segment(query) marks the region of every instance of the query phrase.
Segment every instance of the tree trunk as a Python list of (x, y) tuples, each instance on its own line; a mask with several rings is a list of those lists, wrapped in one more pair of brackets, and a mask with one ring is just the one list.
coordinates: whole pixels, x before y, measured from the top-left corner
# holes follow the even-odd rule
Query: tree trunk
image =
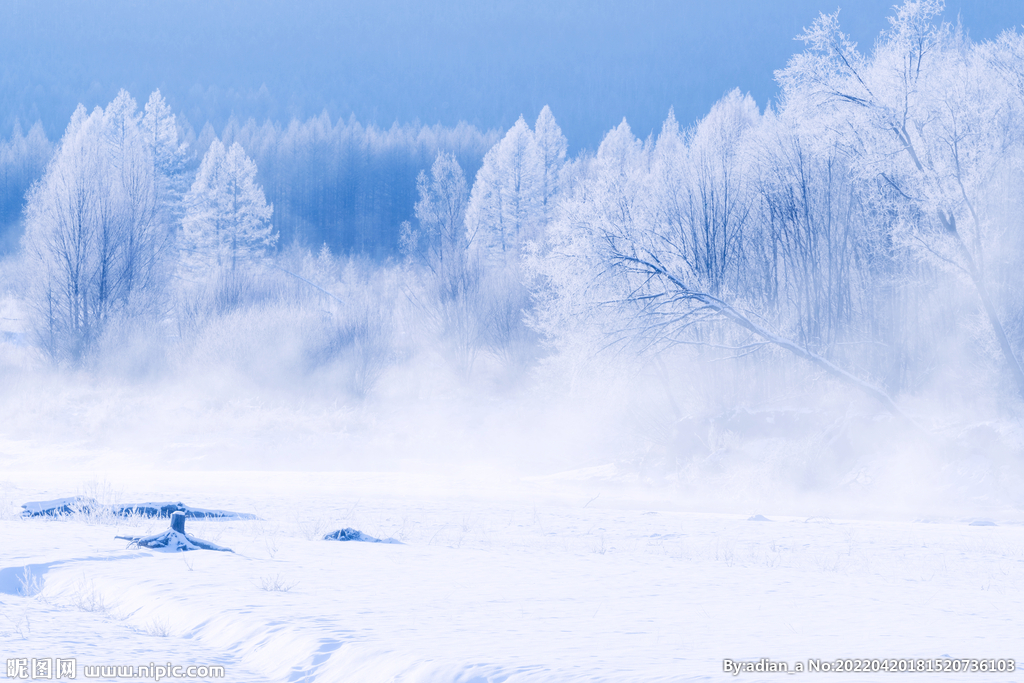
[(705, 292), (696, 292), (688, 288), (683, 282), (666, 271), (661, 265), (633, 256), (628, 256), (620, 253), (616, 256), (620, 261), (630, 263), (640, 267), (648, 276), (661, 278), (670, 285), (678, 293), (685, 293), (686, 297), (713, 311), (729, 322), (754, 334), (772, 344), (810, 362), (834, 377), (856, 388), (875, 399), (895, 415), (906, 420), (911, 424), (917, 426), (912, 419), (903, 412), (886, 392), (842, 369), (823, 357), (816, 354), (794, 342), (774, 334), (758, 325), (748, 317), (720, 299)]
[(183, 534), (185, 533), (185, 521), (186, 517), (184, 512), (177, 511), (171, 514), (171, 521), (170, 528), (174, 531)]

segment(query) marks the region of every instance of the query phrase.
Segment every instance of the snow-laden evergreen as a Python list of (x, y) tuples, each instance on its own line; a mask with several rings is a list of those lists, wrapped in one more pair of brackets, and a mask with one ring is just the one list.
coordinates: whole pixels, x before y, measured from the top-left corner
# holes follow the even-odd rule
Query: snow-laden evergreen
[(267, 204), (262, 188), (256, 182), (257, 167), (237, 142), (227, 149), (219, 140), (214, 140), (205, 154), (194, 182), (183, 200), (186, 209), (182, 222), (181, 241), (182, 259), (188, 271), (201, 273), (205, 276), (234, 272), (248, 264), (261, 261), (278, 240), (271, 221), (273, 207)]

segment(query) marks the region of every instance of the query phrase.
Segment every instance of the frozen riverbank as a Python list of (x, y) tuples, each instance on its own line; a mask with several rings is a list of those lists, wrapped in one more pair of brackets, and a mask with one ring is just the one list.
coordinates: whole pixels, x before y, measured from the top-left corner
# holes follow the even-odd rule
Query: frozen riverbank
[[(159, 663), (222, 665), (232, 681), (647, 681), (724, 680), (723, 660), (801, 661), (840, 658), (1018, 658), (1024, 606), (1024, 528), (1017, 519), (995, 520), (998, 526), (970, 526), (967, 519), (926, 522), (780, 517), (764, 511), (771, 522), (748, 521), (747, 516), (635, 508), (604, 497), (592, 501), (553, 497), (534, 481), (463, 496), (434, 480), (399, 475), (327, 473), (139, 473), (111, 476), (90, 491), (109, 498), (180, 498), (192, 504), (256, 513), (261, 520), (189, 521), (189, 530), (237, 553), (164, 553), (125, 548), (114, 534), (159, 531), (167, 520), (16, 519), (13, 504), (73, 489), (80, 474), (22, 474), (6, 482), (7, 516), (1, 523), (0, 570), (6, 578), (0, 594), (0, 634), (7, 657), (76, 659), (82, 665)], [(403, 541), (404, 545), (327, 542), (321, 535), (344, 526)], [(919, 674), (930, 680), (976, 680), (978, 674)], [(781, 680), (782, 674), (743, 674), (741, 680)], [(1017, 680), (1018, 674), (990, 673), (985, 680)]]

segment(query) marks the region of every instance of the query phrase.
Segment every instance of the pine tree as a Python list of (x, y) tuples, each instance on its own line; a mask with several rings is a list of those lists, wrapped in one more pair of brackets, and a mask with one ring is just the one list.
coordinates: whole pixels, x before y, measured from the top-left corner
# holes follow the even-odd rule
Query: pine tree
[(177, 225), (181, 220), (184, 212), (183, 199), (188, 187), (187, 183), (186, 164), (188, 157), (188, 143), (179, 140), (176, 118), (158, 89), (151, 94), (145, 108), (145, 113), (140, 122), (146, 144), (150, 147), (156, 174), (161, 207), (167, 212), (169, 225)]
[(561, 171), (564, 165), (567, 151), (567, 142), (549, 107), (545, 106), (540, 113), (534, 127), (534, 136), (537, 153), (539, 191), (541, 204), (542, 222), (545, 227), (551, 219), (555, 202), (560, 190)]
[(186, 195), (181, 244), (184, 266), (200, 272), (215, 272), (234, 271), (244, 264), (259, 261), (276, 243), (278, 237), (270, 223), (273, 207), (267, 204), (262, 189), (255, 181), (257, 167), (237, 142), (226, 150), (219, 140), (215, 138), (203, 159), (195, 181)]
[(484, 262), (497, 265), (518, 262), (525, 244), (538, 238), (543, 220), (542, 163), (533, 133), (521, 116), (500, 142), (487, 153), (473, 186), (467, 210), (466, 221), (470, 245)]

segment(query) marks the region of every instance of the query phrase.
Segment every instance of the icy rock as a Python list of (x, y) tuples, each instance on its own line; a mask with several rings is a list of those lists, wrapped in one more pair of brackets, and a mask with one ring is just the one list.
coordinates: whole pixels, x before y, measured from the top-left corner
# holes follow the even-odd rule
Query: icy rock
[(346, 528), (337, 530), (324, 536), (324, 540), (349, 541), (357, 541), (375, 543), (401, 544), (401, 542), (391, 538), (385, 539), (380, 539), (367, 535), (360, 531), (350, 528)]
[(756, 514), (750, 517), (749, 517), (747, 521), (768, 522), (773, 521), (760, 514)]
[(976, 520), (969, 523), (970, 526), (997, 526), (997, 524), (990, 520)]

